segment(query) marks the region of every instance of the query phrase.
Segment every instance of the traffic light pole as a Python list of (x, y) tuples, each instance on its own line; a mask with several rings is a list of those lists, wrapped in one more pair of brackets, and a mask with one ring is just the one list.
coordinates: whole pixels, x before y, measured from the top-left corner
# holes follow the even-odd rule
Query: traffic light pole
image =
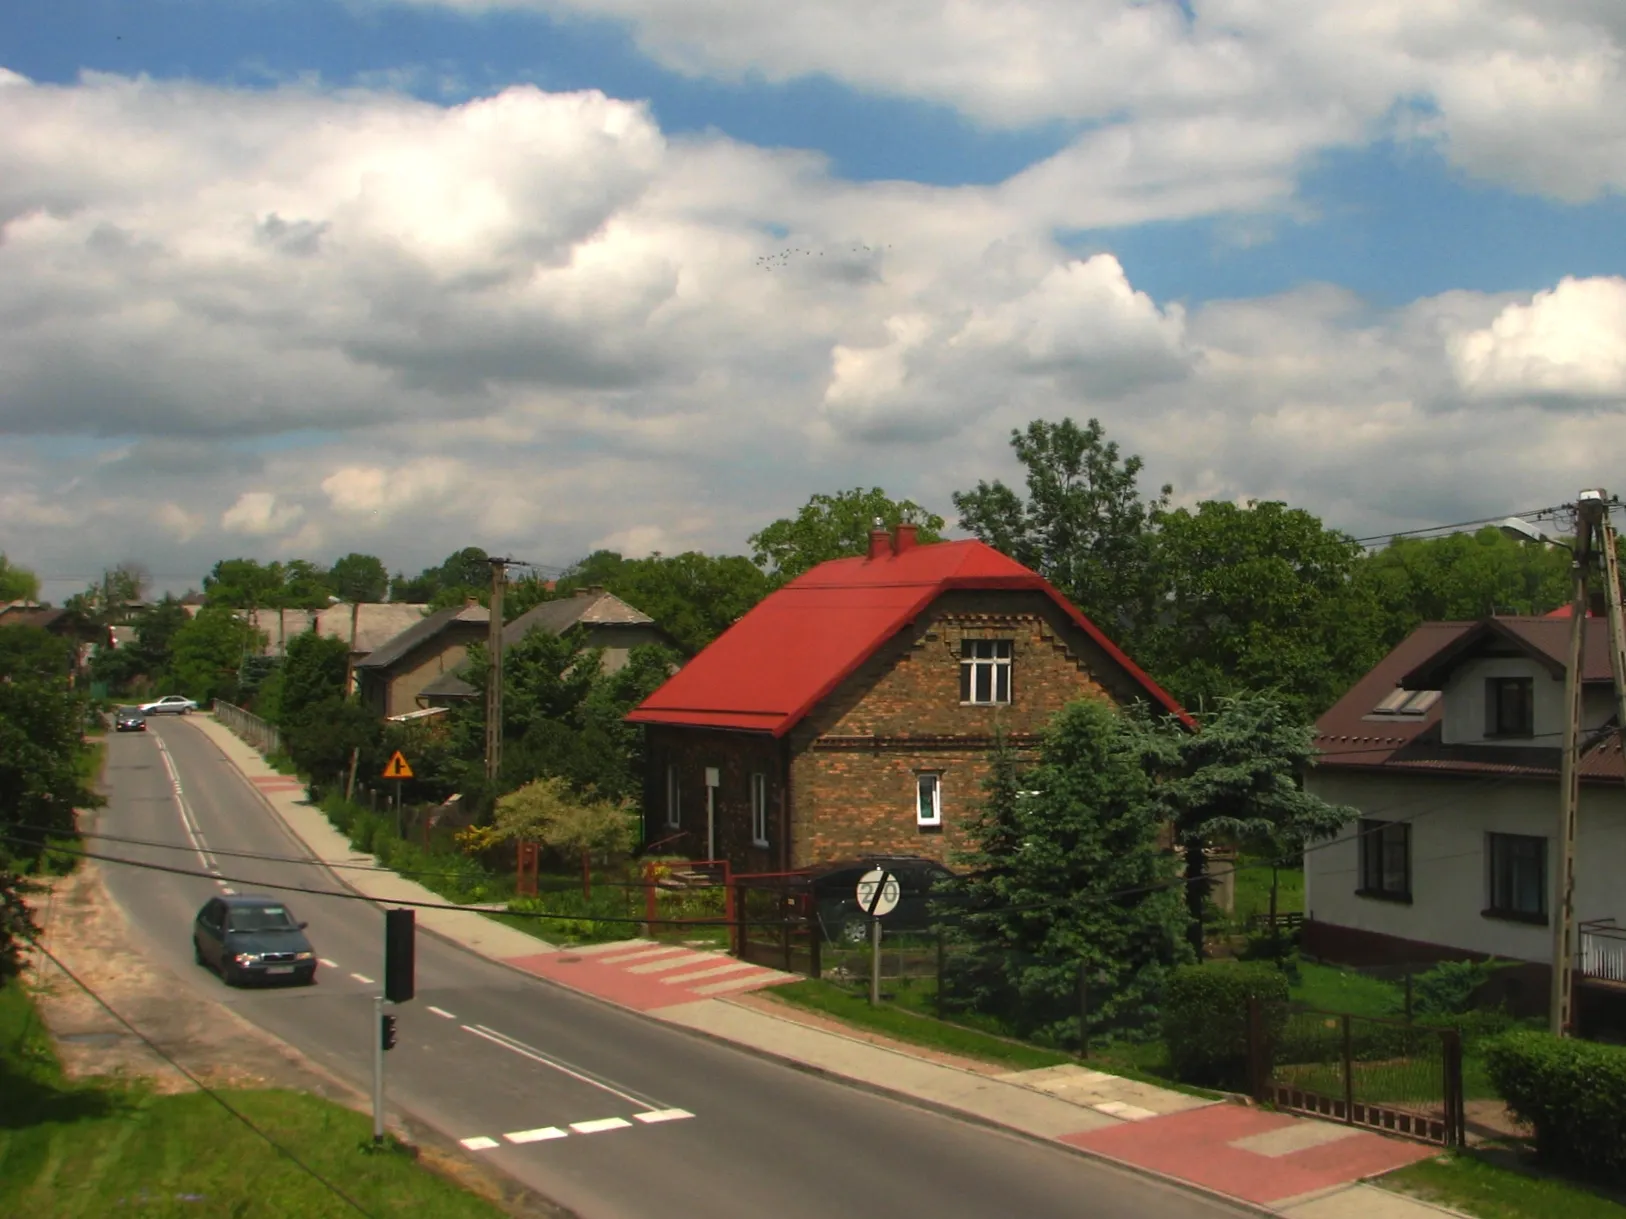
[(384, 1037), (384, 1000), (382, 994), (374, 994), (373, 1000), (372, 1040), (373, 1050), (373, 1142), (375, 1147), (381, 1146), (384, 1138), (384, 1069), (385, 1055), (383, 1043)]

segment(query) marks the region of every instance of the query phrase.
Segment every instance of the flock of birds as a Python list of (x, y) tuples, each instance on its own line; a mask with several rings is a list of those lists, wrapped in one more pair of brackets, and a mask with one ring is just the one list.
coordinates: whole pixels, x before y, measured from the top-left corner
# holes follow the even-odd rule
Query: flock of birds
[[(806, 249), (795, 247), (788, 247), (776, 253), (758, 257), (755, 261), (756, 265), (768, 271), (787, 268), (799, 256), (806, 258), (825, 258), (825, 251)], [(854, 243), (850, 252), (855, 255), (874, 254), (893, 248), (890, 244), (880, 247), (874, 247), (861, 243)]]

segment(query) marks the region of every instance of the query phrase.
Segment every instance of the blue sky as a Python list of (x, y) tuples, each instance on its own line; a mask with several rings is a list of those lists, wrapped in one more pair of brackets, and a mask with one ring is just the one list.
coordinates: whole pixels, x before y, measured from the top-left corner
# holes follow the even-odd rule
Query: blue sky
[[(231, 553), (326, 559), (360, 548), (411, 571), (473, 543), (561, 565), (594, 549), (742, 552), (747, 534), (824, 491), (873, 484), (952, 516), (951, 494), (986, 478), (1021, 479), (1006, 438), (1033, 418), (1093, 417), (1180, 500), (1281, 498), (1359, 536), (1490, 516), (1608, 482), (1626, 395), (1626, 13), (1588, 0), (1466, 0), (1444, 9), (1340, 0), (1271, 6), (1211, 0), (802, 0), (784, 9), (752, 0), (15, 0), (0, 7), (0, 312), (17, 323), (0, 331), (0, 551), (50, 575), (135, 558), (169, 578)], [(763, 269), (783, 245), (817, 246), (831, 257)], [(583, 105), (562, 95), (591, 88), (610, 100)]]
[[(1016, 130), (990, 130), (940, 104), (864, 94), (826, 77), (739, 85), (683, 76), (645, 58), (620, 22), (509, 11), (468, 14), (434, 8), (298, 0), (16, 0), (0, 10), (0, 62), (38, 81), (72, 83), (83, 70), (188, 78), (258, 89), (309, 73), (334, 86), (390, 80), (426, 101), (453, 102), (525, 81), (550, 90), (595, 88), (615, 97), (647, 101), (668, 133), (719, 131), (749, 144), (817, 150), (829, 157), (837, 175), (859, 181), (901, 179), (941, 185), (995, 184), (1065, 147), (1079, 126), (1055, 121)], [(1340, 284), (1383, 306), (1455, 289), (1530, 293), (1563, 277), (1626, 274), (1626, 201), (1616, 194), (1584, 205), (1563, 204), (1470, 180), (1431, 152), (1382, 141), (1364, 149), (1325, 152), (1307, 160), (1299, 183), (1307, 218), (1274, 218), (1265, 237), (1238, 242), (1224, 220), (1202, 219), (1067, 234), (1075, 249), (1115, 251), (1135, 284), (1159, 299), (1186, 301), (1269, 294), (1314, 280)]]

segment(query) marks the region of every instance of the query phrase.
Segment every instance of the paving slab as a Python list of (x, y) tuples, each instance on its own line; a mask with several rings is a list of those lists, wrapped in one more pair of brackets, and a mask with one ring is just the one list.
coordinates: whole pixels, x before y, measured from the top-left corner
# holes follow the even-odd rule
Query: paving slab
[(1003, 1081), (1034, 1089), (1075, 1103), (1124, 1116), (1106, 1105), (1127, 1106), (1147, 1115), (1180, 1112), (1222, 1102), (1116, 1076), (1081, 1065), (1064, 1065), (1004, 1074), (997, 1077)]

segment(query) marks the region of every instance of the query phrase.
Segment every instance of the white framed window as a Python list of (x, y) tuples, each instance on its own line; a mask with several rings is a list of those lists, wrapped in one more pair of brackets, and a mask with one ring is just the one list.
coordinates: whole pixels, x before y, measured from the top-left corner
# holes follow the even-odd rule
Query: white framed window
[(918, 772), (916, 776), (916, 803), (917, 825), (921, 827), (938, 827), (942, 825), (941, 784), (941, 774), (934, 772)]
[(767, 777), (765, 773), (753, 773), (750, 778), (751, 820), (753, 844), (759, 847), (768, 847), (768, 800)]
[(966, 639), (961, 643), (960, 701), (964, 704), (1007, 704), (1011, 702), (1012, 640)]
[(669, 764), (666, 769), (666, 827), (679, 829), (681, 822), (679, 775), (677, 765)]

